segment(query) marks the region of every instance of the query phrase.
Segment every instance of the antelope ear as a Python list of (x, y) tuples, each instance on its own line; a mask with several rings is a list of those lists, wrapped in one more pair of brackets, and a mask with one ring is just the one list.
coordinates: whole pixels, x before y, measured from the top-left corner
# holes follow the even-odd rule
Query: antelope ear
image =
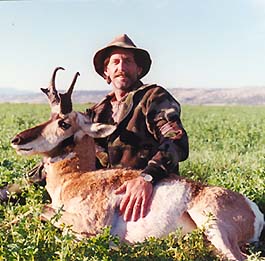
[(85, 114), (78, 113), (78, 122), (79, 126), (85, 133), (94, 138), (102, 138), (106, 137), (110, 135), (116, 130), (117, 126), (118, 125), (111, 125), (99, 123), (92, 123), (88, 116), (83, 115)]
[(85, 130), (82, 126), (83, 131), (84, 131), (90, 136), (94, 138), (102, 138), (106, 137), (110, 135), (116, 130), (117, 126), (115, 125), (110, 125), (99, 123), (89, 123), (91, 124), (87, 124), (87, 127), (86, 125)]

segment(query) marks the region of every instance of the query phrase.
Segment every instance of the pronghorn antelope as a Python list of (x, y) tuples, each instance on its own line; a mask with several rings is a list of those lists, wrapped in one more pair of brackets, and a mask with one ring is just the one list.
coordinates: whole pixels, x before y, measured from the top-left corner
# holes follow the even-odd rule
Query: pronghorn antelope
[(54, 224), (59, 227), (63, 223), (71, 225), (73, 230), (82, 236), (88, 236), (98, 234), (104, 226), (111, 226), (111, 233), (118, 236), (123, 240), (131, 243), (141, 241), (151, 236), (158, 237), (164, 236), (180, 227), (185, 234), (198, 227), (204, 227), (206, 237), (214, 245), (221, 255), (230, 260), (243, 260), (247, 257), (240, 251), (239, 244), (258, 240), (264, 225), (264, 218), (256, 204), (240, 194), (221, 187), (204, 185), (175, 175), (168, 177), (155, 185), (149, 212), (145, 217), (133, 222), (125, 222), (118, 212), (118, 207), (122, 196), (114, 193), (115, 189), (119, 187), (122, 183), (139, 175), (141, 171), (124, 169), (113, 169), (95, 170), (95, 146), (93, 138), (108, 136), (115, 130), (115, 126), (92, 123), (84, 114), (72, 110), (71, 95), (79, 73), (76, 74), (71, 85), (65, 94), (58, 93), (55, 87), (55, 80), (57, 71), (64, 68), (58, 67), (53, 73), (50, 86), (42, 90), (48, 97), (51, 109), (51, 116), (49, 120), (35, 127), (26, 130), (16, 135), (12, 140), (12, 146), (19, 154), (24, 155), (43, 154), (47, 176), (47, 190), (52, 200), (51, 204), (44, 207), (42, 217), (49, 220), (54, 216), (58, 209), (62, 209), (61, 218)]

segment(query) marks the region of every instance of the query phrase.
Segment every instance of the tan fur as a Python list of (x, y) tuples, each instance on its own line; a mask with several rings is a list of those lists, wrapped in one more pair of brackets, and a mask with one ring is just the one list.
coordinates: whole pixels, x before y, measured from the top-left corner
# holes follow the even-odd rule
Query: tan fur
[(245, 243), (253, 237), (254, 233), (254, 228), (255, 216), (245, 199), (245, 197), (238, 193), (218, 187), (204, 187), (198, 195), (190, 202), (190, 206), (188, 212), (198, 227), (205, 227), (205, 233), (207, 237), (218, 250), (222, 253), (230, 260), (245, 260), (245, 255), (240, 250), (239, 245)]

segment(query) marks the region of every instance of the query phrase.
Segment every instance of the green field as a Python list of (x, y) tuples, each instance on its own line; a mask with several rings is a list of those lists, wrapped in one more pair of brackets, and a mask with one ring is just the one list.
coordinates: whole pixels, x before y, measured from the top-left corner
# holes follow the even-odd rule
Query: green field
[[(42, 205), (48, 199), (44, 188), (27, 184), (23, 175), (39, 162), (39, 157), (26, 158), (17, 155), (10, 145), (10, 139), (17, 133), (48, 119), (50, 111), (48, 105), (20, 104), (0, 104), (0, 117), (1, 121), (0, 138), (0, 184), (7, 182), (17, 182), (23, 187), (22, 195), (25, 199), (24, 204), (10, 203), (0, 206), (0, 260), (152, 260), (220, 260), (212, 253), (212, 249), (203, 238), (202, 231), (198, 230), (191, 234), (184, 237), (180, 236), (179, 231), (162, 240), (158, 239), (150, 239), (143, 243), (130, 246), (120, 243), (117, 238), (110, 236), (108, 228), (104, 230), (102, 234), (96, 237), (81, 241), (76, 241), (70, 230), (64, 235), (49, 223), (42, 223), (39, 219)], [(265, 169), (265, 107), (217, 106), (182, 106), (182, 122), (189, 135), (190, 149), (189, 159), (181, 164), (180, 170), (183, 175), (193, 179), (228, 188), (243, 193), (258, 204), (265, 213), (265, 197), (264, 193)], [(255, 246), (249, 245), (247, 249), (249, 253), (249, 260), (265, 260), (264, 246)], [(83, 111), (88, 105), (76, 105), (75, 109)], [(11, 223), (15, 219), (19, 219), (16, 224)]]

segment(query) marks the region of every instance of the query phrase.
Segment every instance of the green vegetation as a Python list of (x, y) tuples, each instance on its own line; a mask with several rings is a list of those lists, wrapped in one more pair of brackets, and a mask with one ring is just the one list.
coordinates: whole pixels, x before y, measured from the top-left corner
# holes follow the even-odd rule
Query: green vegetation
[[(0, 205), (0, 260), (128, 260), (168, 260), (189, 261), (221, 260), (212, 253), (213, 248), (205, 241), (201, 229), (183, 237), (178, 230), (164, 239), (156, 239), (152, 238), (142, 243), (131, 246), (120, 242), (117, 238), (111, 236), (107, 227), (99, 236), (77, 242), (69, 227), (69, 232), (63, 234), (49, 223), (42, 223), (39, 218), (43, 202), (47, 202), (47, 196), (44, 188), (27, 184), (23, 175), (39, 162), (39, 157), (26, 158), (17, 155), (10, 145), (10, 140), (16, 133), (48, 119), (50, 111), (48, 105), (20, 104), (0, 104), (0, 118), (1, 122), (0, 137), (0, 185), (9, 182), (19, 183), (23, 187), (22, 195), (25, 200), (23, 204), (9, 202), (5, 205)], [(181, 164), (181, 172), (184, 176), (211, 184), (222, 186), (243, 193), (257, 203), (265, 213), (265, 197), (264, 192), (265, 170), (265, 107), (247, 107), (233, 106), (229, 107), (199, 106), (183, 106), (182, 121), (189, 135), (190, 147), (190, 158)], [(247, 246), (249, 254), (249, 260), (264, 260), (264, 244), (263, 247)], [(89, 105), (79, 105), (74, 108), (82, 111)], [(12, 223), (13, 219), (19, 222)]]

